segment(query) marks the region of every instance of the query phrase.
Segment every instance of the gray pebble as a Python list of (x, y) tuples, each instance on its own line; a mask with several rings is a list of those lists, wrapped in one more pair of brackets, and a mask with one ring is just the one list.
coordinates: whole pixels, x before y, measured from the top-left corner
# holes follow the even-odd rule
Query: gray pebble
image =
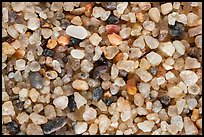
[(116, 9), (117, 5), (117, 3), (115, 2), (102, 2), (101, 4), (103, 8), (105, 8), (107, 10), (111, 10), (111, 11)]
[(157, 74), (158, 68), (154, 67), (153, 66), (150, 70), (150, 73), (155, 76)]
[(160, 103), (161, 101), (162, 105), (166, 106), (170, 106), (169, 105), (171, 101), (171, 98), (169, 96), (165, 95), (164, 95), (160, 97)]
[(41, 75), (37, 72), (32, 72), (29, 77), (31, 86), (34, 88), (38, 89), (42, 89), (43, 85), (43, 80)]
[(58, 117), (53, 120), (49, 121), (43, 126), (43, 130), (45, 134), (50, 134), (62, 128), (67, 122), (65, 117)]
[(104, 92), (102, 87), (98, 87), (94, 89), (93, 92), (93, 100), (96, 100), (97, 101), (102, 97), (103, 93)]

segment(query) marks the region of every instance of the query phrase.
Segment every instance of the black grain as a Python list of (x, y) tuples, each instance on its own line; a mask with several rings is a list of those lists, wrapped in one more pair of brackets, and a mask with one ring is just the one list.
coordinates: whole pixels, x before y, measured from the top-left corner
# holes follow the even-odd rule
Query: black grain
[(15, 121), (12, 121), (7, 124), (7, 129), (8, 129), (10, 134), (13, 135), (14, 135), (20, 131), (20, 127), (19, 126)]
[(68, 98), (68, 107), (70, 110), (70, 112), (74, 112), (76, 108), (76, 104), (74, 100), (74, 95), (70, 95)]
[(179, 22), (175, 22), (175, 25), (170, 25), (169, 28), (169, 34), (175, 39), (180, 39), (183, 35), (185, 28), (184, 24)]
[(112, 14), (111, 14), (106, 21), (107, 21), (108, 24), (118, 24), (119, 22), (119, 18)]
[(43, 56), (47, 56), (52, 57), (56, 54), (55, 53), (53, 50), (48, 49), (44, 49), (42, 53)]
[(66, 118), (64, 117), (58, 117), (53, 120), (49, 121), (45, 124), (43, 126), (43, 128), (42, 128), (45, 134), (49, 134), (58, 130), (63, 127), (66, 123)]
[(70, 37), (70, 40), (68, 45), (71, 46), (75, 46), (79, 45), (79, 44), (82, 40), (72, 37)]
[(94, 98), (92, 99), (97, 101), (102, 97), (103, 93), (104, 92), (102, 87), (98, 87), (94, 89), (93, 92), (93, 96), (92, 97)]
[(160, 100), (161, 104), (165, 106), (169, 106), (170, 102), (171, 102), (171, 98), (167, 95), (162, 95), (164, 96), (161, 96), (159, 100)]

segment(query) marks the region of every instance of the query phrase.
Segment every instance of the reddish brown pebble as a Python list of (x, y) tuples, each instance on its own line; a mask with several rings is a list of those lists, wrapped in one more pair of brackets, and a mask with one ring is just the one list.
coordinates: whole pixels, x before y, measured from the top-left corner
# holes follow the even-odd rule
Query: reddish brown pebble
[(111, 25), (106, 25), (106, 32), (110, 34), (114, 33), (118, 33), (120, 31), (120, 27), (118, 25), (110, 24)]
[(88, 17), (90, 17), (92, 13), (92, 9), (93, 5), (94, 4), (90, 3), (86, 5), (85, 8), (85, 15)]

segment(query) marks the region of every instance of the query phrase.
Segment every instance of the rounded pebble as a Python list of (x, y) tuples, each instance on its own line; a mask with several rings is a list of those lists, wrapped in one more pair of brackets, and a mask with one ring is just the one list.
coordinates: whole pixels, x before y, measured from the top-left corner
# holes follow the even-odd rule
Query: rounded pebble
[(78, 59), (83, 59), (85, 55), (83, 50), (73, 49), (71, 52), (72, 57)]
[(53, 100), (53, 105), (54, 103), (55, 107), (61, 109), (65, 109), (66, 108), (68, 104), (68, 100), (67, 96), (62, 96), (58, 97)]
[(181, 70), (180, 76), (184, 83), (188, 86), (190, 86), (194, 84), (198, 81), (198, 77), (195, 72), (188, 70), (184, 71), (186, 70), (182, 71)]
[(29, 29), (34, 30), (38, 29), (40, 26), (40, 22), (39, 18), (31, 18), (28, 20), (28, 24), (27, 25)]
[(88, 90), (89, 88), (89, 87), (86, 81), (80, 80), (77, 80), (73, 81), (72, 85), (74, 89), (81, 90)]
[(150, 132), (155, 124), (153, 121), (149, 121), (145, 120), (145, 121), (137, 124), (138, 128), (142, 130), (144, 132)]
[(30, 81), (30, 83), (33, 88), (40, 89), (43, 87), (43, 82), (42, 77), (39, 72), (32, 72), (29, 77)]
[(66, 34), (72, 37), (82, 40), (86, 38), (88, 34), (86, 29), (82, 26), (78, 26), (70, 25), (66, 28)]
[(31, 61), (30, 68), (30, 69), (32, 72), (36, 72), (40, 70), (41, 66), (40, 65), (37, 61), (33, 61), (32, 63)]
[(160, 21), (161, 17), (159, 9), (155, 7), (156, 8), (151, 8), (148, 13), (149, 13), (150, 18), (155, 22), (158, 23)]
[(90, 121), (95, 119), (97, 115), (97, 111), (96, 110), (92, 108), (89, 108), (85, 110), (83, 114), (83, 117), (84, 121)]

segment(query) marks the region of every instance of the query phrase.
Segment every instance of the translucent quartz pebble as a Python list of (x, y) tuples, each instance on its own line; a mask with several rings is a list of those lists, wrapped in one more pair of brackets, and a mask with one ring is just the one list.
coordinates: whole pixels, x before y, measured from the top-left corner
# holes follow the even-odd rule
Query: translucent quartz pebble
[(52, 64), (53, 62), (53, 68), (59, 73), (61, 73), (61, 67), (59, 61), (55, 60), (53, 60)]
[(146, 56), (147, 60), (151, 63), (152, 66), (156, 66), (160, 64), (162, 61), (162, 57), (158, 54), (152, 51), (153, 52), (148, 53)]
[(107, 59), (113, 59), (115, 56), (119, 51), (118, 47), (114, 46), (109, 46), (104, 50), (104, 54)]
[(167, 43), (163, 43), (159, 45), (159, 48), (162, 53), (167, 56), (172, 56), (174, 54), (175, 50), (175, 48), (171, 42), (165, 42)]
[(179, 115), (175, 115), (177, 116), (172, 116), (171, 119), (171, 124), (174, 124), (178, 129), (178, 131), (181, 131), (183, 129), (183, 125), (184, 126), (182, 117)]
[(181, 88), (177, 86), (172, 86), (174, 87), (170, 87), (168, 90), (168, 95), (172, 98), (179, 98), (182, 94), (183, 93)]
[(161, 17), (160, 12), (158, 8), (154, 7), (155, 8), (151, 8), (148, 13), (149, 13), (150, 18), (155, 22), (158, 23), (159, 22)]
[(181, 55), (183, 55), (185, 52), (185, 46), (182, 44), (183, 43), (177, 40), (176, 40), (172, 42), (174, 43), (173, 44), (177, 52)]
[(89, 73), (87, 72), (89, 72), (93, 69), (94, 65), (93, 67), (93, 63), (92, 63), (86, 59), (84, 59), (81, 63), (81, 71)]
[(118, 13), (120, 14), (124, 14), (123, 13), (127, 7), (128, 6), (128, 2), (120, 2), (122, 3), (118, 4), (116, 8)]
[(165, 15), (171, 12), (173, 8), (172, 5), (172, 3), (164, 3), (166, 4), (162, 4), (161, 7), (161, 11), (163, 15)]
[(187, 14), (187, 25), (190, 26), (196, 26), (197, 24), (198, 19), (199, 19), (198, 15), (195, 14), (191, 12)]
[(121, 86), (125, 86), (126, 84), (124, 80), (122, 79), (124, 78), (118, 78), (120, 77), (116, 78), (114, 82), (116, 84), (114, 85)]
[(83, 116), (84, 121), (90, 121), (95, 119), (97, 115), (97, 111), (94, 109), (90, 107), (88, 108), (84, 111)]
[(25, 112), (21, 112), (23, 113), (19, 113), (17, 117), (16, 117), (19, 123), (19, 124), (23, 124), (24, 122), (28, 122), (29, 118), (29, 115)]
[(102, 114), (98, 117), (99, 123), (99, 130), (100, 134), (101, 134), (105, 133), (107, 129), (108, 129), (111, 122), (110, 120), (106, 115)]
[(202, 48), (202, 35), (198, 35), (195, 39), (195, 44), (196, 44), (198, 48)]
[(28, 125), (26, 130), (26, 134), (29, 135), (44, 135), (43, 132), (42, 128), (38, 125), (33, 123), (32, 123)]
[(84, 58), (85, 55), (83, 50), (73, 49), (71, 52), (72, 57), (77, 59), (81, 59)]
[(184, 69), (182, 72), (181, 70), (180, 76), (184, 83), (188, 86), (190, 86), (194, 84), (198, 81), (198, 77), (195, 72), (188, 70), (185, 71)]
[(14, 116), (15, 114), (14, 107), (11, 101), (9, 101), (5, 102), (2, 106), (2, 114), (3, 116), (8, 115)]
[(146, 120), (145, 121), (137, 124), (138, 128), (142, 130), (144, 132), (148, 132), (152, 131), (153, 126), (154, 128), (155, 122)]
[(62, 10), (63, 2), (52, 2), (50, 10), (51, 9), (53, 11), (61, 11)]
[(144, 10), (145, 11), (150, 9), (151, 7), (151, 6), (150, 2), (139, 2), (138, 5), (141, 11), (142, 10), (143, 11)]
[(50, 119), (54, 119), (56, 116), (56, 114), (55, 109), (53, 105), (48, 105), (44, 107), (44, 113), (46, 117), (46, 118)]
[(135, 47), (139, 47), (137, 48), (143, 49), (145, 47), (145, 43), (143, 37), (141, 36), (139, 37), (134, 41), (132, 46)]
[(29, 29), (34, 30), (38, 29), (40, 26), (40, 19), (38, 18), (30, 18), (28, 21), (27, 25)]
[(85, 122), (77, 122), (77, 123), (74, 128), (76, 134), (80, 134), (84, 133), (87, 129), (88, 128), (88, 124)]
[(110, 34), (106, 37), (108, 37), (108, 39), (113, 46), (120, 45), (122, 42), (122, 37), (121, 36), (114, 33), (112, 34)]
[(93, 57), (93, 61), (95, 61), (99, 59), (103, 53), (100, 46), (96, 46), (95, 49), (95, 55)]
[(92, 15), (96, 18), (98, 18), (102, 16), (102, 14), (106, 11), (101, 7), (97, 7), (97, 6), (93, 8), (93, 10)]
[(53, 105), (54, 103), (55, 107), (61, 109), (65, 109), (67, 107), (68, 103), (68, 97), (66, 96), (61, 96), (57, 98), (56, 97), (53, 101)]
[(159, 45), (159, 41), (151, 36), (145, 36), (145, 41), (149, 48), (152, 49), (156, 49)]
[(111, 78), (114, 79), (118, 76), (119, 71), (116, 65), (114, 63), (111, 68)]
[(42, 115), (38, 114), (34, 112), (35, 113), (31, 113), (30, 116), (31, 121), (35, 124), (38, 125), (44, 124), (48, 121), (46, 117)]
[(15, 29), (20, 33), (21, 33), (21, 34), (26, 32), (27, 30), (27, 26), (22, 24), (14, 24)]
[(11, 6), (15, 12), (19, 12), (23, 10), (25, 6), (25, 2), (11, 2)]
[(6, 8), (2, 8), (2, 16), (3, 14), (2, 19), (4, 22), (8, 22), (8, 9)]
[(129, 27), (122, 29), (119, 33), (122, 38), (125, 39), (129, 37), (131, 32), (131, 28)]
[(71, 21), (71, 23), (78, 26), (82, 25), (82, 22), (80, 17), (79, 16), (75, 16)]
[(30, 66), (30, 70), (34, 72), (35, 72), (39, 71), (41, 67), (39, 63), (36, 61), (32, 61), (34, 62), (30, 62), (32, 63), (28, 66)]
[(42, 29), (42, 36), (46, 39), (48, 39), (52, 34), (52, 30), (50, 29), (44, 28), (46, 29)]
[(87, 103), (87, 100), (81, 95), (77, 92), (74, 92), (74, 99), (76, 103), (76, 105), (78, 109), (82, 106)]
[(86, 38), (88, 35), (87, 31), (83, 26), (79, 26), (69, 25), (66, 29), (66, 34), (72, 37), (77, 38), (82, 40)]
[(201, 66), (200, 62), (197, 62), (199, 61), (195, 58), (187, 57), (185, 59), (185, 63), (184, 68), (187, 69), (191, 69), (200, 68)]
[(194, 85), (188, 86), (188, 93), (195, 95), (199, 94), (200, 90), (201, 91), (200, 87), (196, 84), (192, 84)]
[(153, 31), (155, 27), (155, 22), (151, 21), (145, 21), (143, 24), (143, 26), (146, 30), (151, 31)]
[(13, 25), (10, 25), (7, 29), (8, 34), (12, 37), (16, 39), (19, 35), (18, 31), (17, 31)]
[(20, 60), (16, 60), (15, 69), (20, 71), (25, 69), (26, 61), (22, 59), (18, 59)]
[(81, 90), (88, 90), (89, 88), (89, 87), (86, 81), (82, 80), (77, 80), (73, 81), (72, 85), (74, 89)]
[(63, 7), (65, 11), (72, 11), (74, 8), (74, 2), (64, 2), (64, 3)]
[(145, 98), (147, 98), (149, 96), (150, 92), (150, 84), (148, 83), (140, 83), (138, 87), (138, 89), (140, 92), (144, 97)]
[(145, 82), (147, 82), (151, 80), (153, 78), (151, 74), (146, 70), (142, 68), (138, 68), (135, 72), (140, 78), (142, 80)]
[(184, 128), (186, 135), (197, 135), (198, 134), (198, 130), (194, 123), (193, 123), (189, 117), (184, 117)]
[(96, 135), (98, 131), (98, 125), (96, 123), (92, 123), (89, 127), (89, 131), (88, 129), (90, 135)]
[(203, 25), (199, 26), (189, 29), (188, 32), (190, 37), (193, 37), (197, 35), (202, 34), (202, 26)]
[(102, 38), (96, 33), (93, 33), (89, 38), (89, 39), (92, 45), (93, 43), (94, 46), (98, 46), (100, 42), (101, 40), (102, 42)]
[(123, 61), (119, 61), (117, 64), (118, 69), (121, 69), (126, 71), (129, 72), (134, 70), (134, 61), (130, 60), (121, 60)]

